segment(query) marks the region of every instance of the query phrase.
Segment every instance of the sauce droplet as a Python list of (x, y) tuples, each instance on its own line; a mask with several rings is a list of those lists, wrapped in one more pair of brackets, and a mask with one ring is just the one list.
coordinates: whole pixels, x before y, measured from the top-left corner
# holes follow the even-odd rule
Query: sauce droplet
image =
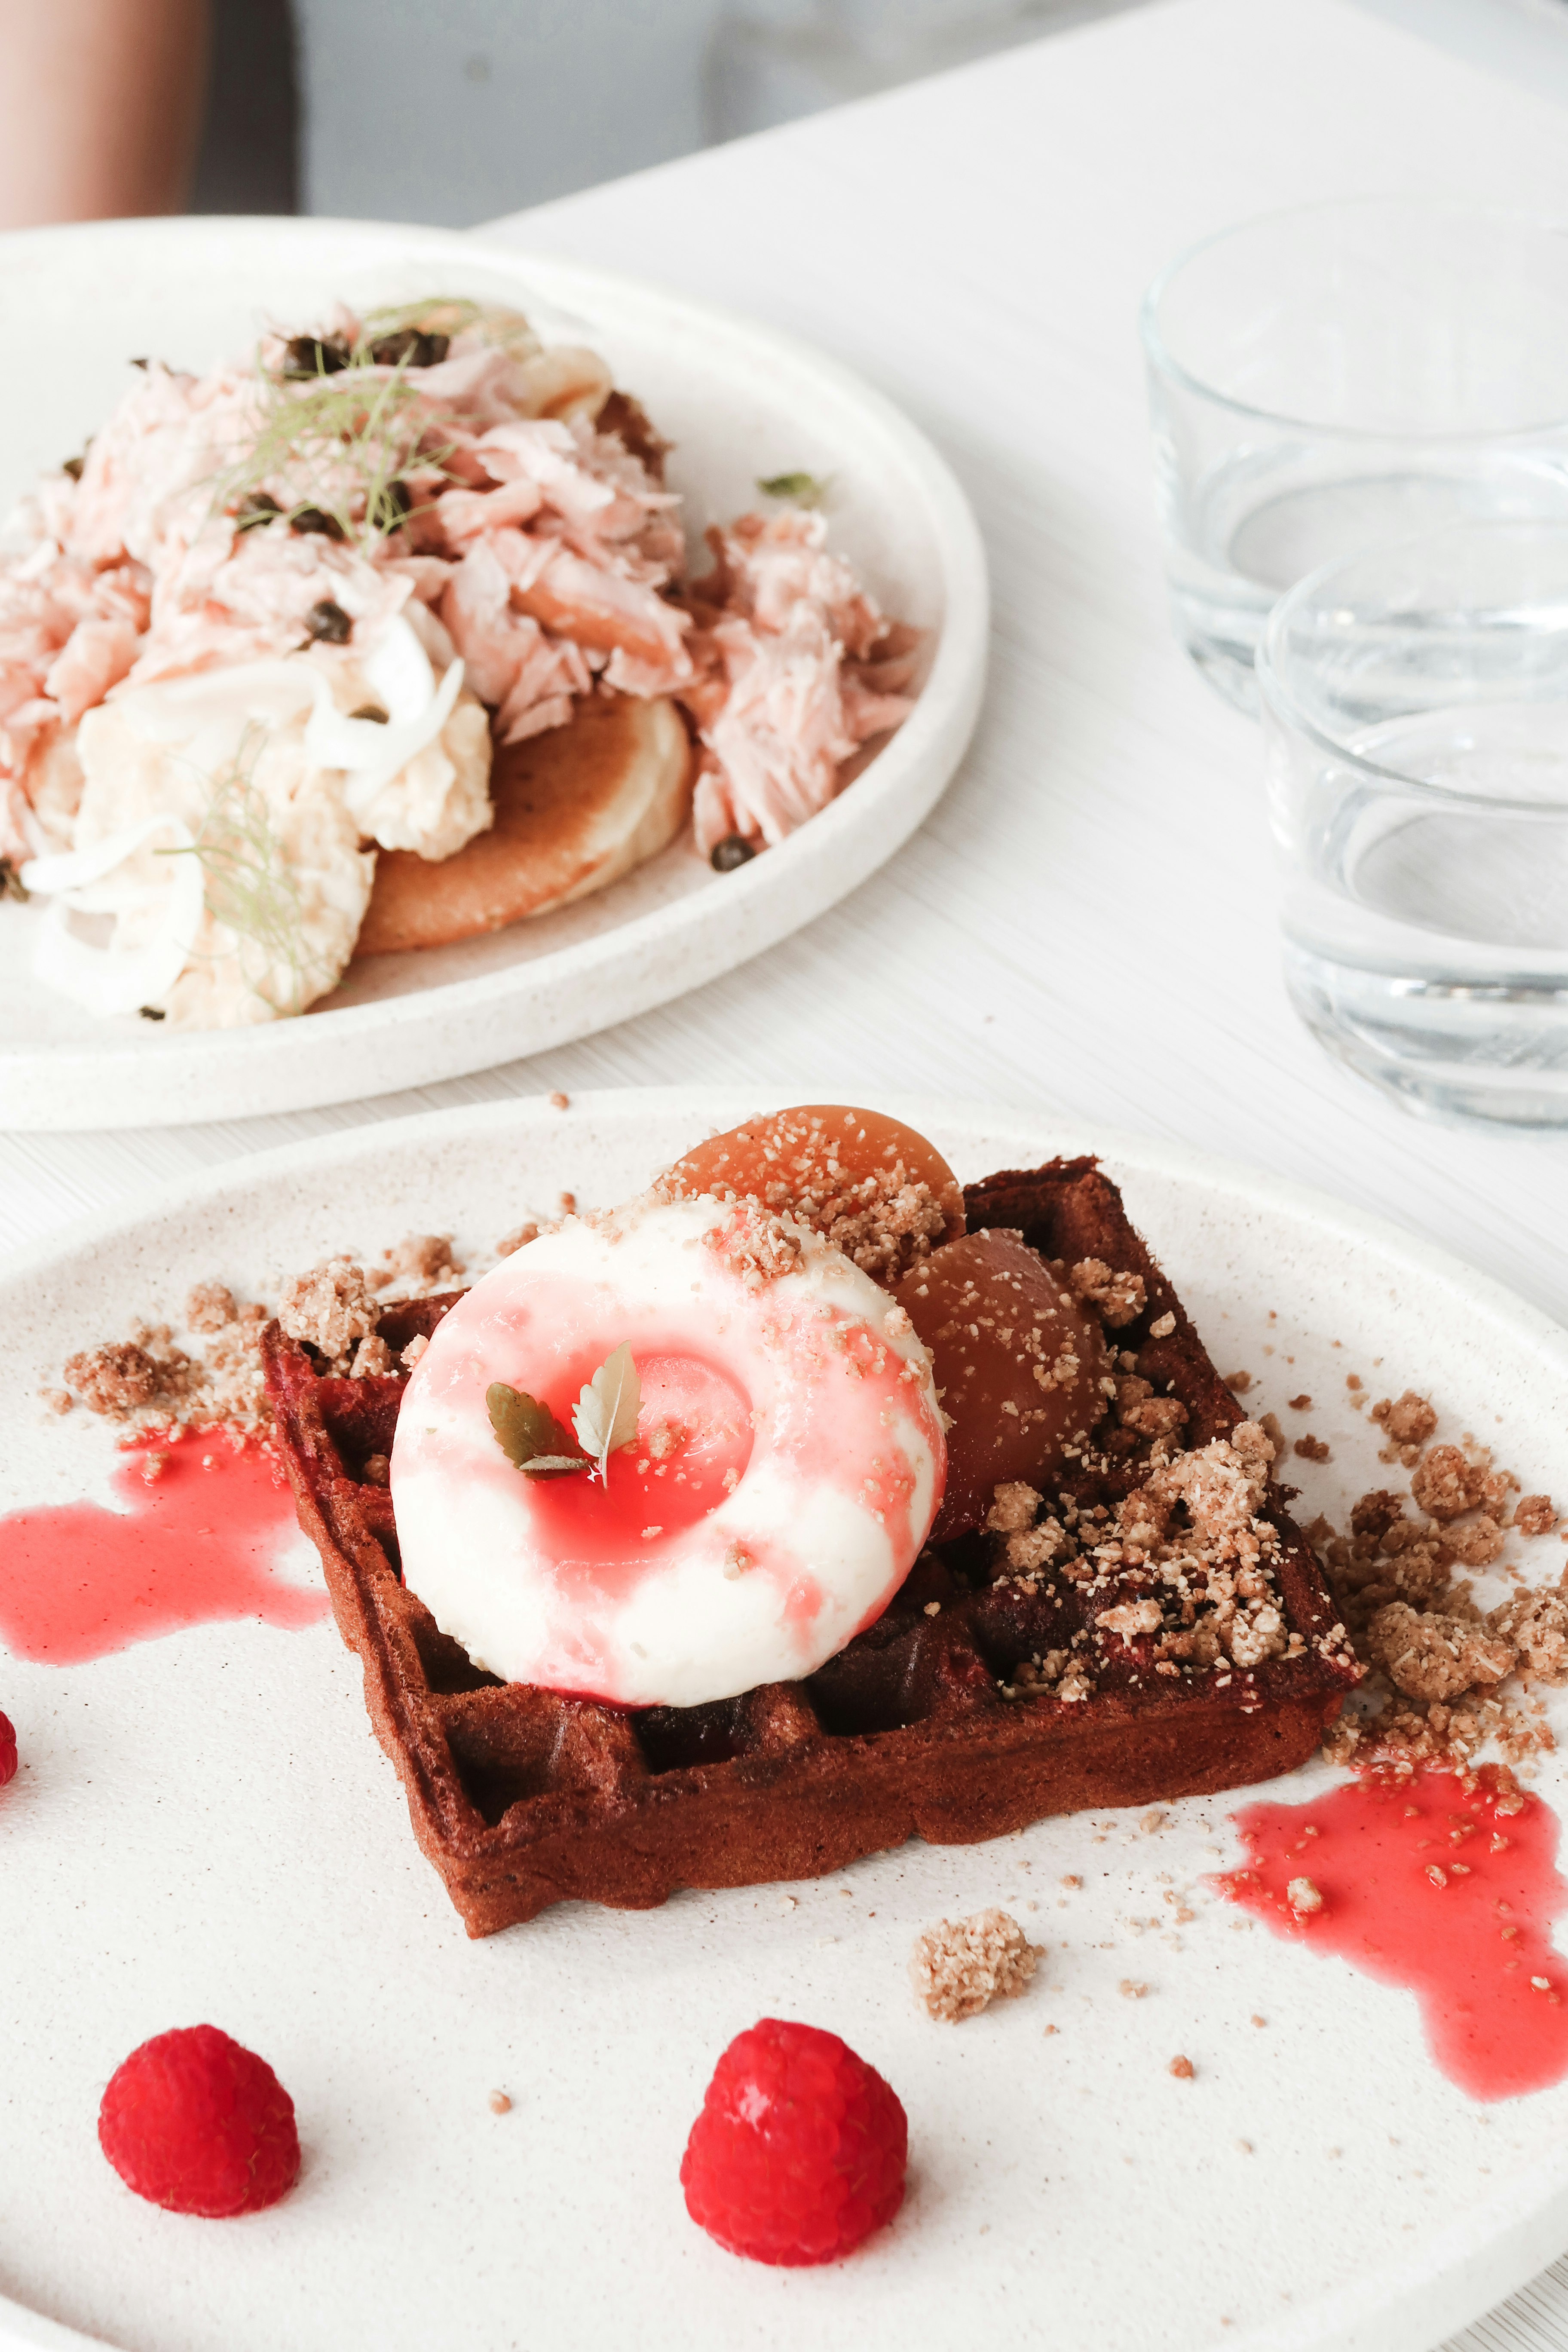
[(1550, 1806), (1501, 1787), (1485, 1767), (1472, 1785), (1438, 1772), (1352, 1781), (1310, 1804), (1253, 1804), (1232, 1817), (1248, 1851), (1249, 1866), (1215, 1879), (1216, 1887), (1281, 1936), (1341, 1958), (1377, 1981), (1415, 1992), (1428, 2050), (1439, 2070), (1472, 2098), (1489, 2101), (1541, 2090), (1568, 2076), (1568, 1958), (1550, 1942), (1550, 1923), (1568, 1907), (1568, 1884), (1554, 1867), (1561, 1824)]
[(296, 1522), (291, 1496), (270, 1456), (255, 1445), (237, 1451), (226, 1435), (208, 1429), (148, 1440), (126, 1451), (110, 1481), (126, 1507), (115, 1510), (87, 1501), (22, 1510), (0, 1518), (0, 1638), (16, 1657), (56, 1665), (78, 1664), (192, 1624), (248, 1616), (291, 1631), (315, 1623), (329, 1607), (324, 1591), (290, 1583), (272, 1570), (272, 1559)]

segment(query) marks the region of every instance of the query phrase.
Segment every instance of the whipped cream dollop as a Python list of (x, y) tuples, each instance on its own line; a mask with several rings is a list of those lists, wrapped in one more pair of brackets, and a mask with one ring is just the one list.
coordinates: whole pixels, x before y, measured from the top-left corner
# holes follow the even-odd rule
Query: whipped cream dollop
[[(795, 1222), (705, 1198), (665, 1202), (649, 1195), (603, 1217), (574, 1218), (522, 1247), (476, 1285), (441, 1323), (407, 1384), (390, 1465), (405, 1583), (479, 1664), (500, 1676), (628, 1706), (695, 1706), (813, 1672), (881, 1613), (913, 1565), (942, 1496), (945, 1443), (927, 1354), (898, 1305), (844, 1255)], [(630, 1349), (641, 1396), (636, 1439), (610, 1454), (605, 1470), (533, 1477), (514, 1465), (495, 1436), (486, 1396), (498, 1381), (544, 1403), (567, 1430), (583, 1388), (623, 1343)]]

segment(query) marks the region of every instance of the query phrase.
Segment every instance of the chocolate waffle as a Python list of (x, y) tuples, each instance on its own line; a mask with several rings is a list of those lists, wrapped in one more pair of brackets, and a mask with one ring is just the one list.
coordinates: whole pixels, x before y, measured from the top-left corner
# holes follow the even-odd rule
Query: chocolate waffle
[[(1105, 1642), (1092, 1694), (1072, 1701), (1024, 1688), (1026, 1662), (1070, 1641), (1097, 1602), (1068, 1581), (1053, 1588), (999, 1576), (987, 1538), (973, 1536), (925, 1553), (884, 1615), (805, 1683), (767, 1685), (712, 1706), (629, 1712), (497, 1678), (477, 1667), (402, 1582), (391, 1494), (364, 1476), (367, 1462), (390, 1454), (404, 1379), (337, 1379), (273, 1324), (263, 1337), (268, 1387), (301, 1524), (320, 1550), (339, 1632), (361, 1659), (371, 1722), (403, 1781), (416, 1834), (473, 1936), (489, 1934), (570, 1897), (632, 1909), (658, 1906), (677, 1888), (731, 1886), (818, 1876), (917, 1834), (931, 1843), (974, 1843), (1053, 1814), (1167, 1801), (1263, 1780), (1305, 1761), (1356, 1678), (1314, 1558), (1272, 1488), (1266, 1511), (1280, 1539), (1273, 1570), (1285, 1624), (1304, 1642), (1297, 1655), (1160, 1676), (1147, 1640)], [(1166, 1279), (1127, 1219), (1119, 1192), (1090, 1159), (997, 1175), (965, 1191), (968, 1225), (1015, 1228), (1047, 1258), (1070, 1265), (1088, 1257), (1142, 1277), (1147, 1303), (1113, 1338), (1154, 1391), (1184, 1408), (1186, 1448), (1228, 1434), (1242, 1417)], [(1059, 1486), (1083, 1509), (1111, 1506), (1147, 1477), (1152, 1439), (1117, 1423)], [(380, 1333), (395, 1351), (434, 1329), (458, 1293), (387, 1307)]]

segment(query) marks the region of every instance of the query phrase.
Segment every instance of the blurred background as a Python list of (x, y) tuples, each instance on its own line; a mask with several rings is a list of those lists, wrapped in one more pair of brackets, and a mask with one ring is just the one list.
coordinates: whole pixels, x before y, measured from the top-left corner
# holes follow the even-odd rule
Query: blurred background
[[(0, 0), (0, 225), (140, 211), (303, 212), (469, 226), (705, 147), (1158, 0)], [(1347, 0), (1496, 70), (1568, 100), (1568, 0)]]

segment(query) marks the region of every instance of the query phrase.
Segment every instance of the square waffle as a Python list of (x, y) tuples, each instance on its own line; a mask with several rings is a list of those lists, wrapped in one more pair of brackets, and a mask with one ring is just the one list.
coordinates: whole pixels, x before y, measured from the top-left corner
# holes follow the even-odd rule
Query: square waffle
[[(263, 1339), (278, 1437), (304, 1528), (320, 1551), (339, 1632), (361, 1659), (374, 1731), (401, 1776), (416, 1834), (473, 1937), (495, 1932), (569, 1897), (630, 1908), (654, 1907), (677, 1888), (731, 1886), (818, 1876), (917, 1834), (932, 1843), (977, 1842), (1058, 1813), (1162, 1801), (1267, 1780), (1305, 1761), (1357, 1674), (1335, 1646), (1336, 1615), (1313, 1556), (1273, 1487), (1267, 1509), (1281, 1542), (1274, 1572), (1286, 1626), (1306, 1644), (1297, 1655), (1161, 1679), (1131, 1644), (1087, 1697), (1070, 1701), (1026, 1690), (1014, 1677), (1022, 1663), (1068, 1642), (1096, 1603), (1079, 1590), (999, 1581), (987, 1539), (973, 1536), (924, 1554), (883, 1616), (804, 1683), (765, 1685), (715, 1705), (629, 1712), (497, 1678), (477, 1666), (402, 1581), (391, 1494), (363, 1476), (369, 1457), (390, 1454), (405, 1378), (333, 1378), (273, 1323)], [(968, 1228), (1007, 1227), (1053, 1262), (1095, 1259), (1143, 1278), (1147, 1304), (1114, 1338), (1155, 1391), (1181, 1403), (1187, 1448), (1226, 1435), (1242, 1418), (1164, 1276), (1127, 1219), (1118, 1191), (1091, 1159), (996, 1175), (965, 1191)], [(1081, 1507), (1113, 1504), (1147, 1476), (1152, 1439), (1117, 1425), (1096, 1435), (1097, 1457), (1058, 1483)], [(459, 1293), (389, 1306), (379, 1330), (395, 1351), (434, 1329)]]

